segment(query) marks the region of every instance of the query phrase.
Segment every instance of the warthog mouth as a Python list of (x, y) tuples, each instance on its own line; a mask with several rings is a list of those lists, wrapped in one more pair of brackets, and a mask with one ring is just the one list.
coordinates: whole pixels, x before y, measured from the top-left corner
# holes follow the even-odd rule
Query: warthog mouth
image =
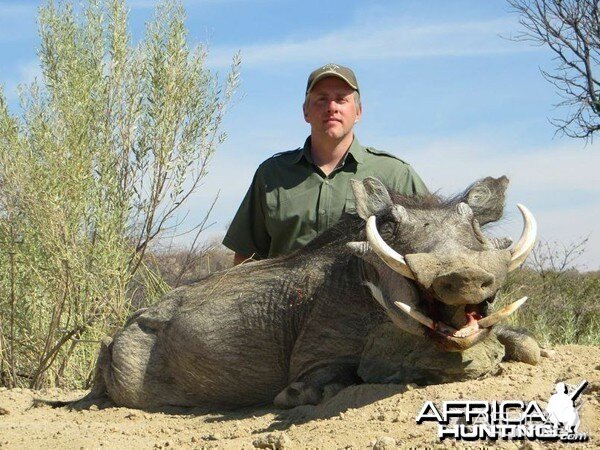
[[(489, 304), (493, 299), (487, 299), (477, 304), (453, 305), (448, 305), (434, 298), (431, 294), (421, 291), (421, 308), (428, 311), (427, 315), (411, 305), (397, 301), (393, 301), (394, 307), (384, 299), (382, 291), (371, 282), (364, 283), (369, 289), (374, 298), (394, 317), (400, 318), (406, 316), (420, 323), (424, 328), (424, 334), (434, 340), (439, 346), (448, 351), (462, 351), (476, 344), (488, 336), (493, 326), (513, 313), (526, 302), (526, 296), (506, 306), (495, 312), (488, 314)], [(449, 325), (448, 321), (457, 325), (455, 326)]]
[[(394, 302), (395, 306), (403, 313), (422, 324), (425, 328), (425, 334), (436, 341), (443, 349), (450, 351), (462, 351), (474, 345), (487, 337), (493, 326), (513, 313), (526, 302), (526, 296), (491, 314), (488, 314), (488, 300), (480, 303), (463, 305), (453, 309), (450, 315), (447, 310), (448, 305), (431, 297), (426, 295), (427, 309), (430, 313), (427, 315), (402, 302)], [(456, 327), (448, 324), (449, 321), (462, 324)]]

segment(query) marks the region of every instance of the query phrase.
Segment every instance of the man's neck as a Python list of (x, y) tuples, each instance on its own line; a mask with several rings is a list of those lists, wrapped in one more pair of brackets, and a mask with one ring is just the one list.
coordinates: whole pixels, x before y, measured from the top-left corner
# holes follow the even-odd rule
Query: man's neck
[(320, 139), (315, 136), (311, 135), (311, 154), (314, 164), (318, 166), (327, 176), (337, 167), (344, 157), (352, 143), (354, 138), (353, 133), (349, 133), (340, 140)]

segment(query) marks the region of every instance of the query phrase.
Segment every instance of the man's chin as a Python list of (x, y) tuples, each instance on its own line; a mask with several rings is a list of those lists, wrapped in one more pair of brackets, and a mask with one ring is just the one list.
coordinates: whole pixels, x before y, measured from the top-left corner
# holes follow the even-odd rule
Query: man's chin
[(341, 141), (349, 134), (339, 126), (331, 126), (333, 127), (326, 128), (324, 131), (324, 135), (328, 138), (332, 140)]

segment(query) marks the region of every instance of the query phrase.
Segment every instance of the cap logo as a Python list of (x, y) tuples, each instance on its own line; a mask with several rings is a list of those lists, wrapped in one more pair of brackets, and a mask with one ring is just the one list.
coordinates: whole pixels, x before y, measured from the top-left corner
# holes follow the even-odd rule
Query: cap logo
[(322, 70), (335, 71), (341, 68), (339, 67), (341, 66), (334, 64), (328, 64), (324, 66), (323, 65)]

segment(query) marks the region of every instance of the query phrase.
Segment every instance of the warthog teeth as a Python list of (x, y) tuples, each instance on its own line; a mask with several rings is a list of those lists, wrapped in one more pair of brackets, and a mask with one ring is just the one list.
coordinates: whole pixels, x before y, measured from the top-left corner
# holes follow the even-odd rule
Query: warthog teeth
[(430, 329), (435, 330), (436, 328), (434, 321), (420, 312), (415, 310), (410, 306), (401, 302), (396, 301), (394, 303), (398, 308), (411, 317)]
[(520, 307), (524, 304), (528, 297), (523, 297), (498, 311), (484, 318), (480, 319), (477, 323), (480, 328), (488, 328), (494, 325), (503, 319), (507, 317), (516, 311)]
[(477, 322), (476, 322), (471, 325), (462, 328), (454, 332), (453, 335), (455, 337), (464, 338), (469, 336), (475, 333), (480, 328)]

